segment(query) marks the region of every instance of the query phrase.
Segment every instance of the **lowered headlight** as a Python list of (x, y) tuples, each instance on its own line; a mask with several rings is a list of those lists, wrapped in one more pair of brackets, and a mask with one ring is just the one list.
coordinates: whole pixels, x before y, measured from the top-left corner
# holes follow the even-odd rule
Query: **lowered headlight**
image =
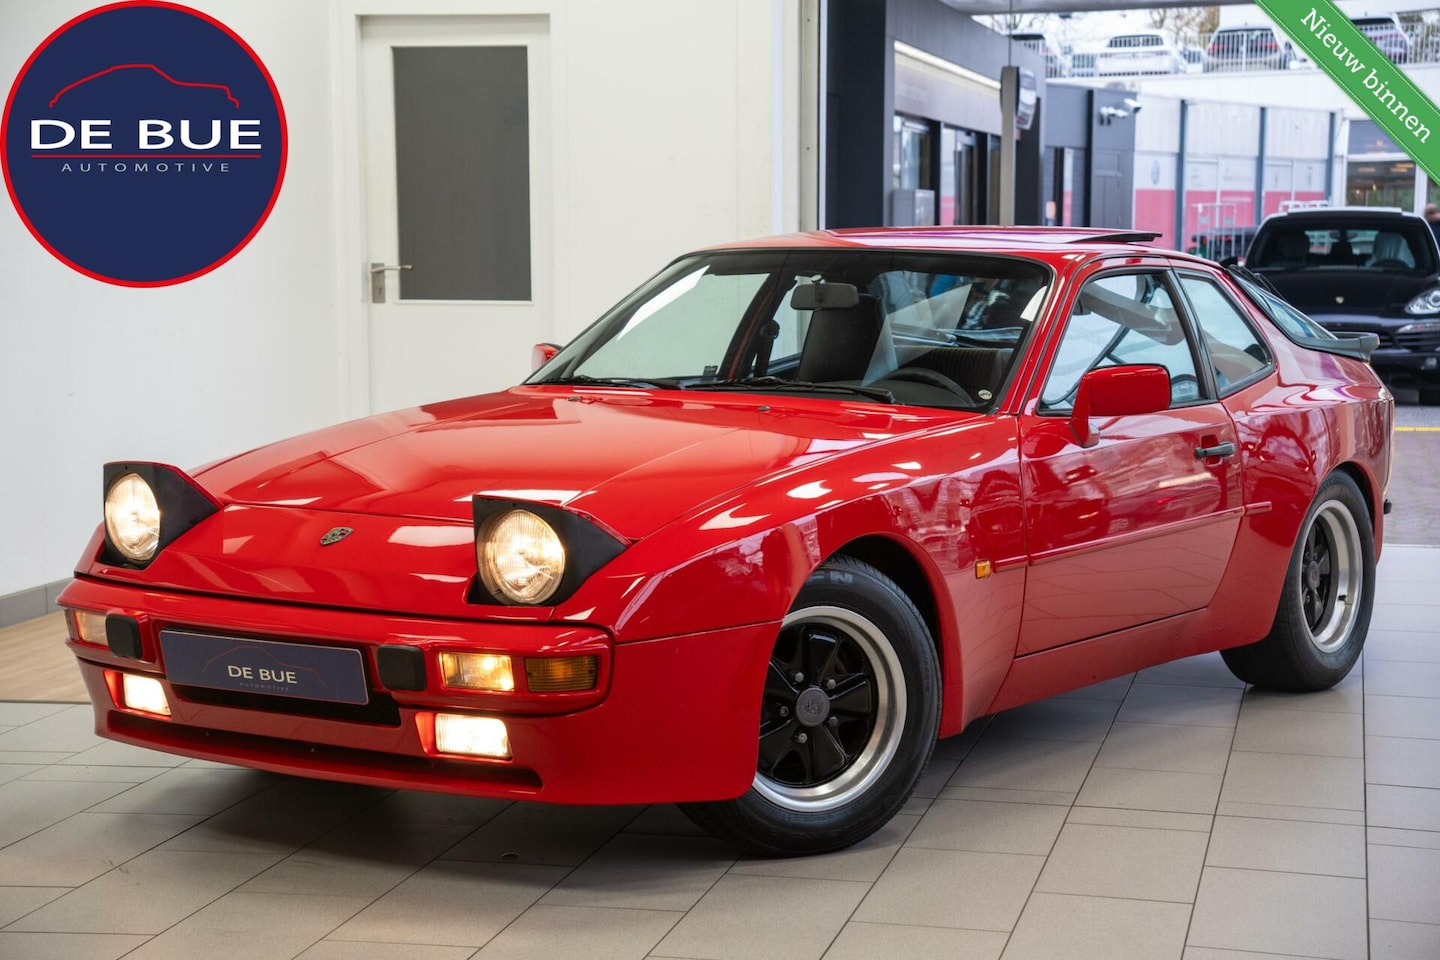
[(1405, 313), (1412, 315), (1427, 315), (1440, 313), (1440, 286), (1426, 291), (1412, 299), (1405, 307)]
[(476, 543), (479, 572), (486, 589), (515, 603), (528, 604), (542, 603), (555, 593), (564, 575), (566, 564), (566, 550), (554, 528), (535, 513), (522, 509), (513, 509), (491, 517), (479, 530)]
[(107, 488), (104, 504), (105, 527), (110, 542), (119, 553), (131, 561), (142, 563), (151, 559), (157, 551), (160, 543), (161, 511), (153, 489), (142, 477), (133, 472), (122, 475)]

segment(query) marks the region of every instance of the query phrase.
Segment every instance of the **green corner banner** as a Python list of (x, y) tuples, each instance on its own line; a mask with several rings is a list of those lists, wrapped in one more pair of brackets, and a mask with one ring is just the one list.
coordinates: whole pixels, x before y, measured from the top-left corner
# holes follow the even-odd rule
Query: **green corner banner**
[(1329, 0), (1256, 0), (1265, 13), (1301, 47), (1312, 62), (1321, 68), (1435, 181), (1440, 183), (1440, 109), (1395, 65)]

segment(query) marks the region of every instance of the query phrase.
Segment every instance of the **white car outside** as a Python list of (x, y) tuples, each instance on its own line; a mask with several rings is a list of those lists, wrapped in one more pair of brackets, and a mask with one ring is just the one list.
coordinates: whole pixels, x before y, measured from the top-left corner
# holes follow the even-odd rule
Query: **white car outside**
[(1096, 57), (1096, 75), (1101, 77), (1110, 76), (1130, 76), (1146, 74), (1174, 74), (1188, 71), (1185, 58), (1172, 42), (1159, 30), (1132, 32), (1111, 37)]

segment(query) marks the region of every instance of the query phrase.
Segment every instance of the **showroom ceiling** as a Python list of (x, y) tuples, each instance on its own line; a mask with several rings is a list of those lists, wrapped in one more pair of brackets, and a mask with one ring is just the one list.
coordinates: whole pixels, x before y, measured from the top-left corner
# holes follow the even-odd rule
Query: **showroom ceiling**
[[(1076, 13), (1083, 12), (1194, 6), (1194, 0), (1160, 0), (1142, 5), (1134, 0), (941, 0), (947, 5), (966, 14), (985, 15), (1060, 13)], [(1213, 0), (1209, 5), (1235, 5), (1243, 0)]]

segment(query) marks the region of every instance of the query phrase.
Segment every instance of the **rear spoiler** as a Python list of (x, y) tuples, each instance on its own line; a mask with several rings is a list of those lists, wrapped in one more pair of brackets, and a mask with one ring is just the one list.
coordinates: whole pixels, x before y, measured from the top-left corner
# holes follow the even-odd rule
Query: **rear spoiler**
[(1316, 350), (1352, 357), (1368, 363), (1372, 353), (1379, 345), (1379, 337), (1376, 333), (1363, 332), (1333, 331), (1336, 340), (1321, 340), (1309, 338), (1300, 338), (1297, 342)]

